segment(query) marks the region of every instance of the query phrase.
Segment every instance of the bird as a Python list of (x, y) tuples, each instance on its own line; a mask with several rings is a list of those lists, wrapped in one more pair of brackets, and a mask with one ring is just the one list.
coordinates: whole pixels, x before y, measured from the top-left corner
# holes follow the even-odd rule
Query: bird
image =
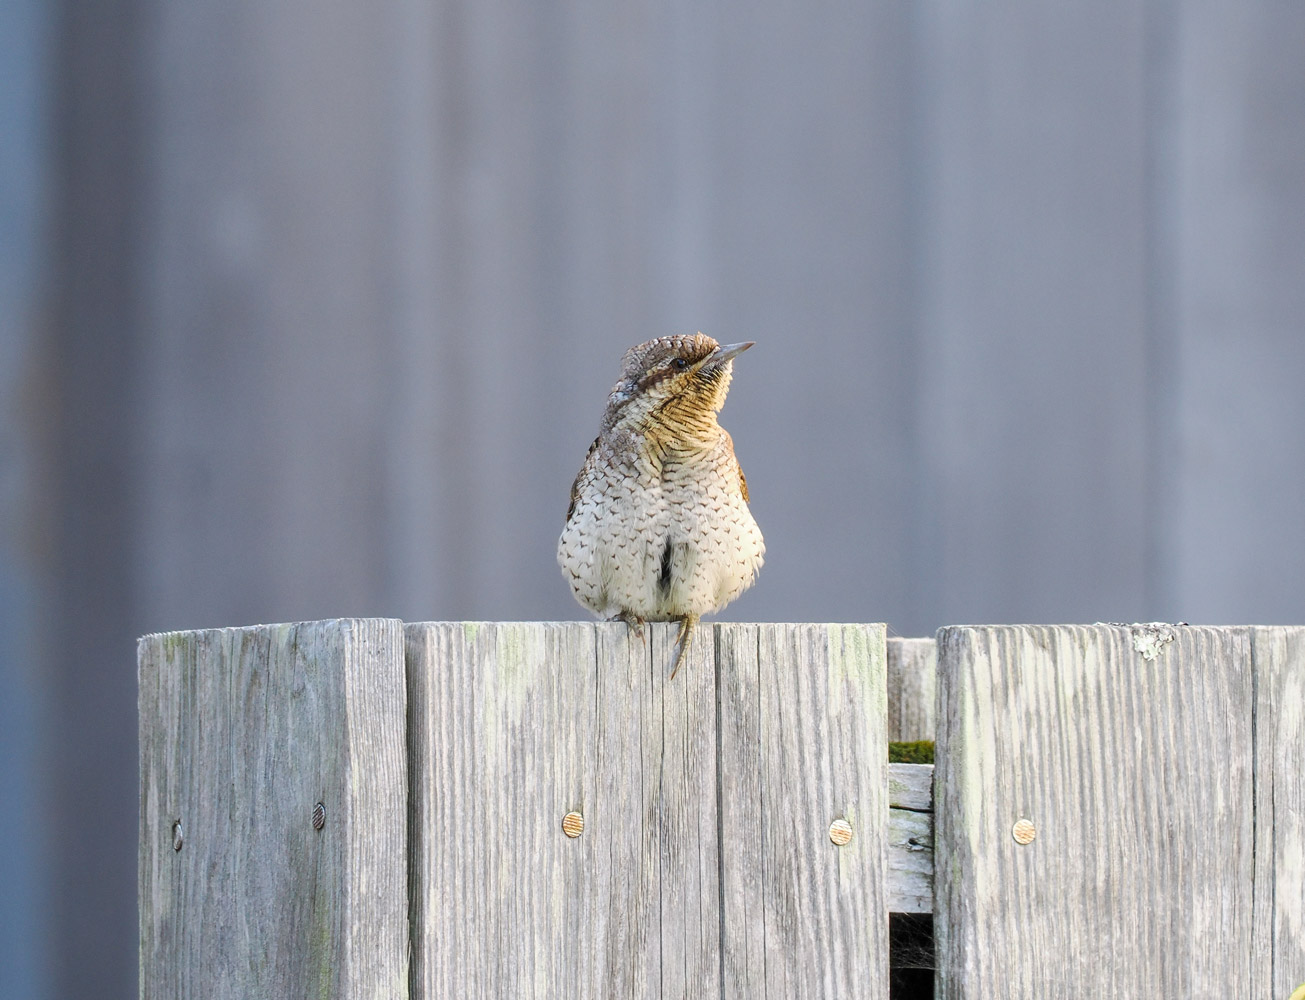
[(755, 344), (751, 341), (725, 345), (700, 333), (656, 338), (630, 348), (624, 355), (620, 378), (609, 395), (598, 433), (572, 486), (566, 520), (557, 545), (557, 560), (577, 600), (601, 618), (624, 622), (642, 640), (645, 621), (679, 621), (669, 678), (674, 679), (701, 616), (723, 609), (753, 583), (764, 561), (765, 540), (750, 510), (748, 484), (736, 458), (730, 434), (716, 420), (730, 388), (734, 358)]

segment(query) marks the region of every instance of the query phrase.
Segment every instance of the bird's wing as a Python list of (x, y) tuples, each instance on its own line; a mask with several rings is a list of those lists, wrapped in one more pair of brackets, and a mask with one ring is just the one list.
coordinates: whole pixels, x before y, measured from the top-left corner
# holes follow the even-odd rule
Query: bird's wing
[(569, 504), (566, 516), (566, 522), (569, 522), (574, 513), (579, 494), (580, 483), (589, 465), (589, 461), (599, 443), (600, 437), (596, 437), (589, 448), (584, 462), (571, 487)]
[(722, 428), (722, 433), (733, 465), (738, 474), (740, 491), (745, 503), (750, 501), (749, 492), (745, 476), (734, 454), (732, 439), (728, 432)]

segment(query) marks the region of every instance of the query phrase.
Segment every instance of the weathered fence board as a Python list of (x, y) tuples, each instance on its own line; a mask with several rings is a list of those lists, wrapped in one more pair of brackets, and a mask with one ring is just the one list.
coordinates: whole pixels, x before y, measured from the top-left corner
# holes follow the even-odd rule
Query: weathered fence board
[[(646, 960), (651, 899), (641, 879), (643, 855), (638, 816), (619, 811), (598, 817), (592, 807), (601, 776), (596, 735), (603, 700), (594, 687), (595, 632), (590, 626), (439, 623), (406, 626), (410, 706), (413, 980), (416, 997), (555, 996)], [(609, 850), (628, 860), (621, 868), (635, 874), (619, 908), (595, 904), (603, 866), (595, 862)], [(602, 750), (622, 759), (630, 773), (642, 774), (638, 738)], [(563, 834), (563, 818), (574, 810), (585, 819), (584, 835), (573, 840)], [(625, 718), (622, 735), (642, 729), (643, 718)], [(592, 939), (618, 946), (614, 952), (588, 946)]]
[(407, 787), (401, 623), (388, 620), (346, 620), (145, 636), (139, 643), (140, 827), (139, 864), (141, 998), (190, 998), (407, 997), (406, 814)]
[[(1161, 996), (1253, 1000), (1268, 997), (1267, 984), (1252, 982), (1251, 949), (1254, 884), (1253, 679), (1247, 630), (1180, 627), (1150, 635), (1139, 627), (951, 627), (939, 633), (940, 728), (935, 790), (939, 983), (944, 998), (1151, 997)], [(1030, 819), (1037, 838), (1023, 847), (1012, 836), (1015, 822)]]
[[(887, 996), (883, 836), (887, 810), (883, 755), (884, 661), (882, 626), (704, 625), (676, 681), (666, 679), (674, 626), (649, 625), (646, 646), (619, 624), (423, 624), (407, 626), (411, 736), (414, 996), (765, 997)], [(853, 839), (841, 848), (829, 841), (830, 823), (840, 817), (852, 822)], [(564, 835), (561, 821), (569, 811), (583, 815), (584, 830), (575, 840)]]
[(675, 682), (667, 678), (674, 625), (650, 625), (642, 641), (621, 624), (340, 621), (145, 636), (139, 648), (141, 768), (140, 924), (142, 997), (335, 996), (649, 998), (886, 998), (889, 913), (934, 913), (941, 997), (1258, 998), (1287, 995), (1305, 974), (1305, 628), (1106, 626), (959, 627), (940, 631), (938, 767), (885, 764), (890, 692), (883, 625), (703, 625)]
[(934, 766), (922, 764), (890, 764), (888, 768), (888, 827), (886, 841), (886, 888), (889, 910), (901, 913), (933, 913), (933, 847), (932, 784)]
[(1255, 725), (1255, 831), (1254, 980), (1263, 997), (1285, 997), (1305, 981), (1305, 627), (1255, 627), (1250, 630), (1256, 682)]
[(936, 739), (936, 641), (932, 638), (911, 638), (889, 637), (887, 642), (888, 716), (888, 740), (893, 741), (915, 741)]
[[(887, 956), (885, 849), (887, 819), (884, 626), (832, 625), (722, 625), (717, 627), (720, 697), (721, 840), (725, 997), (774, 997), (886, 996)], [(850, 825), (851, 839), (840, 847), (831, 842), (831, 823), (841, 820)]]

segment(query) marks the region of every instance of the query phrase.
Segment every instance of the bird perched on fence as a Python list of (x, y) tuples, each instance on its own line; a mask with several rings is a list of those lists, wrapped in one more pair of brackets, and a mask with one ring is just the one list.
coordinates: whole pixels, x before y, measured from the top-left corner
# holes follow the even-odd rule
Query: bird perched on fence
[(611, 391), (599, 432), (571, 489), (566, 521), (556, 555), (578, 601), (601, 617), (624, 621), (642, 638), (644, 621), (680, 621), (670, 673), (673, 680), (701, 615), (720, 610), (751, 585), (762, 564), (766, 546), (749, 508), (747, 484), (734, 453), (731, 437), (716, 421), (731, 382), (733, 359), (754, 343), (722, 345), (700, 333), (694, 336), (663, 337), (632, 347), (624, 356), (620, 379)]

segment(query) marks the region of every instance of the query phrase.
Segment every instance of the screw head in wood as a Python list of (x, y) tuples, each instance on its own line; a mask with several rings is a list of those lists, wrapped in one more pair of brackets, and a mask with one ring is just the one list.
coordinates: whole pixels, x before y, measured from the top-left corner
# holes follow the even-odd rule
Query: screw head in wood
[(325, 818), (325, 810), (323, 802), (318, 802), (313, 809), (312, 818), (312, 825), (315, 830), (320, 831), (324, 828)]
[(566, 836), (573, 839), (578, 837), (582, 834), (584, 827), (584, 820), (582, 814), (578, 812), (573, 811), (568, 813), (563, 817), (562, 824), (562, 829)]
[(1035, 839), (1037, 831), (1033, 822), (1026, 818), (1021, 818), (1015, 822), (1012, 828), (1012, 835), (1014, 840), (1022, 846), (1028, 845)]
[(844, 818), (835, 819), (830, 825), (829, 830), (829, 839), (837, 846), (844, 846), (851, 841), (853, 834), (853, 830), (851, 824)]
[(182, 822), (178, 819), (172, 825), (172, 844), (175, 852), (179, 852), (182, 848), (184, 841)]

